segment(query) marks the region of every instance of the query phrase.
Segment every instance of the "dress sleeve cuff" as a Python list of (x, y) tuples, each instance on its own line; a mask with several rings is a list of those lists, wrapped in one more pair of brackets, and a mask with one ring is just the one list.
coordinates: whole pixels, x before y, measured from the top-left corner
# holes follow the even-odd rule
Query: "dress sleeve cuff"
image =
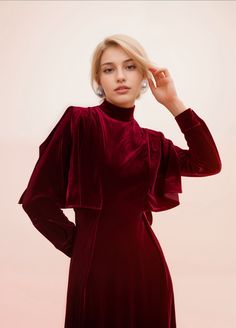
[(196, 126), (201, 125), (201, 123), (198, 117), (194, 111), (190, 108), (189, 108), (184, 111), (176, 116), (175, 115), (175, 119), (181, 130), (184, 133), (188, 130)]

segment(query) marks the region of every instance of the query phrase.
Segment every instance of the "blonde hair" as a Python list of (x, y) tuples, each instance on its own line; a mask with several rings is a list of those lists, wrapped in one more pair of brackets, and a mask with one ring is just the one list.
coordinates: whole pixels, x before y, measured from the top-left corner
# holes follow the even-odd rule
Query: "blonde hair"
[[(120, 46), (125, 52), (129, 54), (130, 57), (136, 61), (139, 65), (144, 78), (153, 78), (148, 68), (157, 64), (151, 62), (141, 44), (131, 37), (127, 35), (121, 34), (116, 34), (107, 37), (97, 45), (92, 55), (91, 64), (91, 71), (90, 82), (93, 90), (96, 95), (96, 90), (100, 83), (99, 79), (100, 69), (100, 63), (102, 55), (107, 48), (111, 46)], [(105, 97), (105, 94), (102, 98), (102, 102)], [(137, 100), (140, 96), (140, 93), (137, 98)]]

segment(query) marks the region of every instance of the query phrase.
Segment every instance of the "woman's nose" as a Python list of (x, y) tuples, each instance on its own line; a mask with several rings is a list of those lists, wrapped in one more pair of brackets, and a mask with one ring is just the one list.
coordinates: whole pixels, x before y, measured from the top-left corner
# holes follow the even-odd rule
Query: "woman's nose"
[(116, 79), (119, 80), (125, 80), (126, 76), (125, 77), (125, 73), (123, 69), (117, 69)]

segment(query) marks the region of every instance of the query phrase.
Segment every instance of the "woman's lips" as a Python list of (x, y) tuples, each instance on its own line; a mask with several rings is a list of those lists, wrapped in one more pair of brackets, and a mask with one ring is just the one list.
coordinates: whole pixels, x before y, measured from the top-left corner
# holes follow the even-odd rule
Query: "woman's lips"
[(122, 88), (124, 89), (119, 89), (115, 90), (117, 93), (122, 94), (127, 93), (129, 90), (129, 88)]

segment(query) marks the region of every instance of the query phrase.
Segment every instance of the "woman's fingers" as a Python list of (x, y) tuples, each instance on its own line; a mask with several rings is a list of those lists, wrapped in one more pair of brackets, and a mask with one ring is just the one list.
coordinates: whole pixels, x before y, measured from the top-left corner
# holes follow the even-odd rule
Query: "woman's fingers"
[[(152, 79), (149, 79), (149, 81), (151, 89), (151, 90), (155, 91), (154, 90), (156, 87), (157, 86), (159, 86), (159, 84), (160, 80), (167, 77), (168, 75), (168, 70), (165, 68), (160, 68), (150, 67), (149, 69), (151, 72), (154, 78), (154, 82)], [(154, 84), (155, 81), (156, 85), (156, 86)]]
[(158, 75), (160, 78), (165, 77), (166, 77), (164, 72), (160, 72)]
[(152, 73), (155, 76), (153, 77), (161, 78), (170, 76), (169, 72), (167, 68), (160, 68), (150, 67), (149, 69)]
[(155, 87), (154, 83), (151, 78), (148, 78), (149, 85), (152, 91), (153, 93), (155, 89)]

